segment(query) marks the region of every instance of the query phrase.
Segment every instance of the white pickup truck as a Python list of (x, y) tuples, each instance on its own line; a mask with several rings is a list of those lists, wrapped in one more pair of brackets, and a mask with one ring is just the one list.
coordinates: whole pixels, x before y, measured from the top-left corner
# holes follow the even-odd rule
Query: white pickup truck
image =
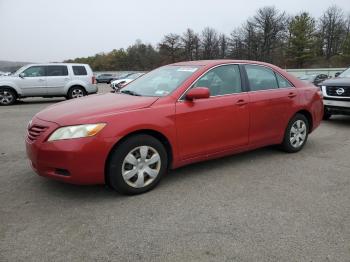
[(8, 76), (0, 76), (0, 105), (12, 105), (18, 98), (33, 97), (65, 97), (69, 99), (81, 97), (90, 94), (96, 93), (98, 89), (97, 88), (95, 78), (89, 65), (85, 64), (57, 63), (51, 63), (47, 64), (33, 64), (27, 65), (21, 68), (14, 73)]

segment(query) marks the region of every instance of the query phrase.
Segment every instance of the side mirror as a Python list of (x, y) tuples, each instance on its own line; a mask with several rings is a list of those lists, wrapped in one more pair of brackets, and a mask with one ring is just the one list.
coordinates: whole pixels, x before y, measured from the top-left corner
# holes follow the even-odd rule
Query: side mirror
[(24, 78), (25, 76), (25, 74), (23, 72), (19, 74), (20, 79), (21, 78)]
[(186, 100), (193, 101), (195, 99), (205, 99), (210, 97), (210, 92), (208, 88), (206, 87), (195, 87), (197, 88), (193, 88), (185, 95)]
[(340, 72), (336, 72), (335, 75), (335, 77), (337, 77), (342, 73)]

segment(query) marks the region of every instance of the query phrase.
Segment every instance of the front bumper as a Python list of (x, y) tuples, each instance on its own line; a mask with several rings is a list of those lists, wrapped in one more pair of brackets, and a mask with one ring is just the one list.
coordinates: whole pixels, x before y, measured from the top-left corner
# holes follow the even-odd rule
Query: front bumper
[(340, 100), (336, 99), (338, 100), (324, 98), (324, 105), (327, 106), (340, 107), (349, 108), (350, 110), (350, 98), (349, 101), (344, 100)]
[(104, 174), (106, 161), (109, 153), (114, 143), (111, 139), (106, 139), (97, 136), (93, 137), (64, 140), (49, 142), (45, 141), (54, 130), (58, 128), (57, 124), (51, 122), (43, 121), (37, 118), (33, 118), (32, 125), (38, 125), (47, 127), (47, 129), (34, 141), (27, 136), (25, 141), (27, 154), (32, 168), (38, 175), (51, 178), (73, 184), (105, 184), (105, 178)]
[(346, 115), (350, 115), (350, 99), (330, 99), (324, 98), (324, 103), (325, 109), (328, 113), (333, 114), (339, 114)]

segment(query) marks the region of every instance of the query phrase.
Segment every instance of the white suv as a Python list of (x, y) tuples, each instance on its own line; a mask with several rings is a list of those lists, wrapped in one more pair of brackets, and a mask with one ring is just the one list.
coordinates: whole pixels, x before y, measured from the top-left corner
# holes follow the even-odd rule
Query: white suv
[(0, 105), (10, 105), (14, 103), (17, 98), (34, 97), (65, 97), (68, 99), (76, 98), (91, 94), (97, 93), (97, 87), (93, 73), (89, 65), (85, 64), (55, 63), (49, 64), (32, 64), (22, 67), (13, 74), (9, 76), (4, 76), (0, 77)]

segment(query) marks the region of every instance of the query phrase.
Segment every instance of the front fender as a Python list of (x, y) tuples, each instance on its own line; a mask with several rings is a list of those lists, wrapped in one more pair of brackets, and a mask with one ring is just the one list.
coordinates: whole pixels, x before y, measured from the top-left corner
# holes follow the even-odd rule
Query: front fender
[(17, 94), (21, 96), (23, 93), (21, 89), (14, 83), (10, 81), (2, 80), (0, 82), (0, 88), (3, 87), (9, 87), (14, 89), (17, 93)]

